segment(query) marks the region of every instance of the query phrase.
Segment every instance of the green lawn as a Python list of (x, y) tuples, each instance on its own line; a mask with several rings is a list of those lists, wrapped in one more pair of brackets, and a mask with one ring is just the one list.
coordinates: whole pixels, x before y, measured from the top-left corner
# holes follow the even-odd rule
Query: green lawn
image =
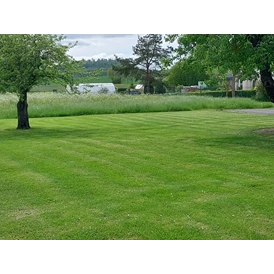
[(0, 165), (1, 169), (0, 186), (0, 239), (274, 239), (274, 211), (273, 207), (274, 193), (274, 135), (256, 132), (257, 129), (274, 127), (274, 116), (243, 114), (212, 110), (199, 111), (122, 114), (116, 114), (50, 118), (31, 118), (32, 129), (28, 131), (15, 131), (16, 119), (0, 119)]

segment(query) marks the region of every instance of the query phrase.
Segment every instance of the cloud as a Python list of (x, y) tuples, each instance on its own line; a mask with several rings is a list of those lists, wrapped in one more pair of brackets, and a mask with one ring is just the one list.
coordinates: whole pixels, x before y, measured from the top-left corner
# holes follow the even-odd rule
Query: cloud
[(75, 43), (77, 40), (77, 44), (69, 51), (69, 55), (73, 56), (76, 60), (87, 59), (96, 59), (100, 58), (113, 59), (115, 54), (121, 57), (132, 57), (133, 52), (132, 48), (137, 42), (138, 38), (138, 34), (66, 34), (66, 39), (63, 41), (66, 43)]
[(64, 34), (64, 36), (66, 36), (68, 40), (86, 39), (103, 38), (116, 38), (130, 36), (135, 35), (133, 34)]
[[(138, 40), (138, 34), (67, 34), (66, 37), (65, 43), (73, 43), (77, 42), (76, 46), (69, 50), (69, 54), (78, 60), (85, 59), (85, 60), (90, 59), (115, 59), (114, 54), (122, 58), (133, 58), (133, 51), (132, 47), (136, 45)], [(164, 42), (162, 46), (166, 46)], [(139, 35), (142, 36), (142, 34)]]

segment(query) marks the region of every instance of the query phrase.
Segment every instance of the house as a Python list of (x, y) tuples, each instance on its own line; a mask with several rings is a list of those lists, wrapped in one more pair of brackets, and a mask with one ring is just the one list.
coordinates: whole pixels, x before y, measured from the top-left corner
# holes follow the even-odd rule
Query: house
[[(245, 80), (241, 82), (240, 79), (236, 78), (235, 81), (235, 90), (237, 90), (241, 88), (243, 90), (249, 90), (253, 89), (256, 85), (257, 84), (257, 80)], [(226, 75), (226, 79), (229, 86), (232, 87), (232, 74), (230, 73)]]

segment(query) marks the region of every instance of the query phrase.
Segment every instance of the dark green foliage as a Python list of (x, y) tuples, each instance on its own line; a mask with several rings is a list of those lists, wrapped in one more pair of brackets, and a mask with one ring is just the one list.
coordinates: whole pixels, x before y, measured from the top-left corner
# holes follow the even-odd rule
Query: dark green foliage
[(174, 86), (181, 85), (187, 86), (196, 85), (198, 84), (198, 81), (204, 81), (208, 79), (209, 77), (206, 73), (204, 69), (200, 67), (195, 63), (191, 62), (190, 63), (188, 59), (186, 60), (182, 60), (178, 62), (168, 71), (168, 75), (165, 79), (165, 81), (169, 84)]
[(82, 60), (84, 64), (85, 69), (89, 72), (96, 71), (101, 69), (100, 77), (101, 76), (107, 76), (108, 74), (108, 68), (109, 70), (112, 66), (117, 64), (117, 61), (112, 59), (96, 59), (98, 60), (92, 59), (88, 59), (90, 60)]
[(116, 77), (112, 78), (112, 83), (115, 84), (121, 84), (122, 80), (122, 78), (120, 77)]
[(135, 87), (133, 83), (130, 83), (129, 88), (130, 89), (134, 89)]
[(270, 101), (269, 95), (268, 95), (266, 90), (263, 85), (261, 81), (260, 80), (256, 87), (256, 100), (261, 101)]
[[(221, 91), (209, 91), (207, 90), (205, 91), (190, 92), (187, 94), (192, 95), (210, 96), (215, 97), (226, 97), (226, 92), (225, 90)], [(256, 95), (256, 91), (254, 90), (238, 90), (235, 92), (236, 96), (236, 97), (243, 98), (254, 98)], [(228, 97), (231, 98), (232, 96), (232, 90), (228, 91)]]
[(155, 89), (155, 93), (158, 94), (162, 94), (166, 93), (166, 89), (163, 83), (160, 83), (156, 85)]
[(153, 94), (154, 92), (154, 88), (151, 84), (150, 86), (144, 86), (144, 93), (147, 94)]
[(125, 94), (128, 89), (126, 88), (117, 88), (117, 92), (123, 94)]

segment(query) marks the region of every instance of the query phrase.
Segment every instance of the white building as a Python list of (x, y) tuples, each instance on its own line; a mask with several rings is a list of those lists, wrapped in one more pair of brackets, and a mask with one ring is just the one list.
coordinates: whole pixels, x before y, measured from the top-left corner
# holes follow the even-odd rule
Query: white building
[(242, 89), (245, 90), (249, 90), (253, 89), (255, 85), (255, 81), (253, 80), (246, 80), (242, 82)]
[[(79, 92), (77, 93), (82, 93), (101, 94), (114, 94), (115, 92), (115, 87), (113, 83), (80, 83), (82, 84), (74, 85), (73, 87), (74, 91)], [(71, 90), (70, 86), (67, 86), (67, 89), (70, 93), (71, 91)]]

